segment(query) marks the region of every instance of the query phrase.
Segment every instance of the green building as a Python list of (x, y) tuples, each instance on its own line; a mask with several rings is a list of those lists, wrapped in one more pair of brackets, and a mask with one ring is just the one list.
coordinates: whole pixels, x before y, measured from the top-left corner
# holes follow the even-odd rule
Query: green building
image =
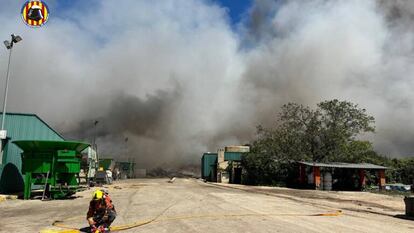
[(216, 153), (204, 153), (201, 159), (201, 178), (211, 182), (216, 182), (217, 164), (217, 160), (218, 154)]
[(249, 152), (250, 147), (244, 146), (229, 146), (224, 148), (219, 149), (217, 153), (209, 153), (211, 152), (204, 153), (201, 159), (201, 178), (207, 181), (213, 182), (234, 183), (241, 184), (241, 175), (242, 173), (241, 162), (243, 154)]
[(21, 156), (22, 150), (12, 143), (12, 141), (21, 140), (45, 140), (64, 141), (64, 138), (39, 117), (34, 114), (10, 113), (6, 113), (5, 126), (5, 130), (7, 130), (7, 138), (4, 145), (3, 155), (1, 159), (0, 170), (0, 193), (6, 193), (23, 191), (24, 183), (23, 177), (21, 173), (22, 165)]

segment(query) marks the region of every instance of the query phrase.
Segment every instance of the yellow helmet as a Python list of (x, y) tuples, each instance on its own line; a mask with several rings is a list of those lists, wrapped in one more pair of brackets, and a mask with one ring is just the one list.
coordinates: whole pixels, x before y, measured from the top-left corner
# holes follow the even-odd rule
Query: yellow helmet
[(102, 199), (104, 195), (103, 191), (99, 190), (96, 190), (93, 194), (93, 195), (92, 199), (94, 200), (98, 200)]

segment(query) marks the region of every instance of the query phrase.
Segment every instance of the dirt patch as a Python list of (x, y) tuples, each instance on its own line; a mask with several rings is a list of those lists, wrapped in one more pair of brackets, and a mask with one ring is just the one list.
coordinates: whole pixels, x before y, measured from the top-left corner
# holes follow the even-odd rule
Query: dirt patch
[(322, 206), (330, 208), (336, 208), (346, 210), (351, 210), (357, 212), (362, 212), (389, 216), (393, 216), (404, 211), (403, 197), (397, 196), (392, 196), (380, 194), (375, 194), (367, 192), (343, 192), (311, 190), (299, 190), (286, 188), (258, 186), (251, 186), (227, 184), (211, 183), (216, 186), (229, 188), (233, 188), (249, 192), (252, 192), (279, 197), (301, 203), (305, 203), (314, 206)]

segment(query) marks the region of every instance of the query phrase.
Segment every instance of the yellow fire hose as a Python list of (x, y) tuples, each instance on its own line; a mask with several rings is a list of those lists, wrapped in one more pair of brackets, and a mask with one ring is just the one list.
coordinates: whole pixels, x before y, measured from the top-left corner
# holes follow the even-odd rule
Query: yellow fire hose
[[(294, 213), (268, 214), (253, 213), (247, 214), (227, 214), (219, 215), (215, 214), (207, 215), (196, 215), (182, 216), (159, 218), (156, 217), (150, 220), (138, 221), (133, 223), (115, 226), (111, 227), (111, 231), (120, 231), (138, 227), (154, 222), (156, 222), (182, 220), (194, 219), (205, 218), (220, 219), (225, 218), (244, 217), (267, 216), (308, 216), (310, 217), (323, 216), (327, 217), (338, 216), (342, 214), (341, 210), (334, 212), (321, 213), (317, 214), (298, 214)], [(65, 228), (64, 230), (60, 230), (46, 229), (39, 232), (41, 233), (80, 233), (79, 229), (64, 224), (63, 221), (55, 221), (52, 225), (56, 227)]]

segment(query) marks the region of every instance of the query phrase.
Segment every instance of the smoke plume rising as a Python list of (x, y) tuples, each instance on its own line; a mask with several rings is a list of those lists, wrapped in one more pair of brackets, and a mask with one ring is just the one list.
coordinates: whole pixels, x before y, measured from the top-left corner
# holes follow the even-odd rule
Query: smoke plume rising
[[(246, 34), (253, 33), (256, 46), (248, 54), (246, 69), (243, 77), (245, 90), (253, 90), (247, 98), (256, 109), (252, 111), (252, 119), (256, 118), (258, 122), (270, 122), (281, 104), (291, 101), (312, 105), (323, 100), (336, 98), (358, 103), (376, 118), (377, 134), (368, 136), (374, 141), (375, 148), (381, 153), (391, 156), (406, 156), (414, 153), (412, 144), (414, 128), (410, 121), (413, 110), (414, 97), (411, 91), (413, 87), (412, 77), (414, 73), (411, 65), (413, 61), (413, 22), (414, 4), (410, 1), (263, 1), (257, 0), (252, 10), (253, 15), (260, 11), (260, 24), (251, 24), (254, 29), (247, 30)], [(274, 4), (269, 7), (269, 2)]]
[[(20, 34), (24, 40), (14, 47), (8, 110), (14, 112), (34, 112), (68, 138), (90, 141), (96, 138), (101, 155), (120, 157), (134, 157), (140, 167), (173, 166), (198, 162), (202, 152), (213, 151), (224, 145), (245, 143), (254, 138), (256, 124), (272, 124), (280, 105), (291, 101), (314, 106), (319, 101), (335, 98), (352, 101), (367, 109), (377, 120), (377, 134), (369, 136), (378, 152), (392, 156), (404, 156), (413, 154), (414, 126), (411, 122), (414, 99), (413, 89), (414, 27), (414, 4), (409, 0), (381, 1), (328, 1), (324, 0), (302, 1), (286, 1), (256, 0), (238, 27), (232, 27), (226, 9), (211, 1), (204, 0), (148, 1), (76, 1), (66, 5), (50, 0), (49, 7), (53, 10), (49, 22), (41, 29), (32, 29), (23, 24), (18, 13), (24, 1), (3, 2), (0, 17), (3, 23), (0, 29), (0, 38), (8, 38), (11, 32)], [(0, 75), (5, 73), (7, 58), (5, 49), (0, 51)]]

